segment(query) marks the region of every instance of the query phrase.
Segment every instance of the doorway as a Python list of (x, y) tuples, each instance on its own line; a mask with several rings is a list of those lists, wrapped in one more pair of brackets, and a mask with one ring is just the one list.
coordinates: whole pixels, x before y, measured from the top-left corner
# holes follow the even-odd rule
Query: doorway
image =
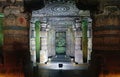
[(56, 32), (55, 35), (55, 47), (56, 55), (66, 55), (66, 32)]

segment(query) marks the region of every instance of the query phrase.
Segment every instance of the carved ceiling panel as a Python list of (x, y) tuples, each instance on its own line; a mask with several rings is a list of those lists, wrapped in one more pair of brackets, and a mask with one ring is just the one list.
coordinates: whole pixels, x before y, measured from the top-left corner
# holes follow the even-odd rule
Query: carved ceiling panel
[(32, 12), (33, 16), (71, 16), (72, 15), (73, 16), (77, 16), (79, 11), (80, 10), (76, 8), (75, 4), (69, 3), (63, 3), (55, 2), (57, 3), (47, 4), (43, 9), (37, 10)]

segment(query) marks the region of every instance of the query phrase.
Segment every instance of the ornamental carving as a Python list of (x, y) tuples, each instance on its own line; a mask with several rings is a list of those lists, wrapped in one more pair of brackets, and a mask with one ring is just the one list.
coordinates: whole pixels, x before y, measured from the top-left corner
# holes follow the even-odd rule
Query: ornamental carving
[(65, 12), (71, 9), (70, 8), (70, 7), (63, 5), (64, 6), (57, 5), (51, 8), (51, 10), (55, 12)]
[(45, 16), (67, 16), (65, 15), (73, 16), (77, 16), (79, 14), (79, 10), (80, 9), (76, 8), (76, 5), (71, 3), (67, 3), (61, 4), (63, 3), (59, 4), (61, 3), (53, 3), (51, 4), (47, 4), (43, 9), (37, 10), (32, 12), (32, 15), (37, 17), (40, 16), (38, 17)]

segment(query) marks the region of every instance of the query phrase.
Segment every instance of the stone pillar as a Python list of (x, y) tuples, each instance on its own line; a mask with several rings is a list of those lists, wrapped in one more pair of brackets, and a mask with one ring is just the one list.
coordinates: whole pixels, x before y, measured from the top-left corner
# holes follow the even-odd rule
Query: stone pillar
[(50, 28), (48, 32), (48, 50), (49, 48), (48, 53), (49, 58), (50, 57), (56, 55), (55, 48), (55, 30), (52, 28)]
[(105, 76), (108, 77), (112, 76), (113, 77), (120, 76), (120, 72), (118, 71), (119, 65), (116, 64), (120, 64), (120, 60), (119, 62), (120, 56), (120, 8), (119, 8), (116, 6), (108, 5), (110, 6), (104, 6), (104, 9), (102, 13), (97, 12), (95, 15), (94, 13), (92, 18), (93, 20), (93, 43), (92, 60), (92, 66), (94, 67), (92, 67), (95, 71), (96, 76), (94, 77), (98, 76), (96, 77), (101, 77)]
[[(4, 28), (3, 32), (4, 34), (4, 41), (3, 50), (4, 62), (4, 66), (6, 70), (6, 71), (10, 71), (12, 73), (13, 70), (18, 70), (15, 72), (18, 72), (22, 74), (23, 70), (22, 72), (23, 69), (26, 76), (26, 70), (29, 71), (25, 68), (28, 68), (30, 63), (30, 59), (29, 44), (29, 20), (30, 14), (28, 12), (24, 12), (23, 1), (24, 0), (1, 0), (0, 3), (0, 7), (2, 3), (2, 11), (4, 14), (5, 16), (3, 29)], [(30, 77), (29, 75), (28, 77)]]
[(30, 54), (31, 58), (31, 60), (35, 65), (36, 61), (36, 51), (35, 38), (36, 33), (35, 30), (35, 25), (33, 21), (31, 21), (30, 26), (30, 32), (29, 30), (30, 36), (29, 35), (30, 41), (30, 52), (31, 56)]
[(66, 54), (72, 57), (74, 57), (75, 53), (75, 46), (74, 41), (75, 43), (74, 31), (72, 27), (69, 27), (67, 31), (66, 32), (66, 40), (67, 44), (65, 45), (67, 46), (66, 49), (67, 47)]
[(104, 12), (100, 14), (95, 15), (95, 18), (93, 22), (94, 22), (93, 29), (93, 38), (94, 36), (93, 41), (93, 51), (97, 53), (112, 52), (116, 52), (120, 50), (120, 48), (119, 41), (120, 41), (119, 37), (120, 33), (119, 34), (120, 30), (118, 29), (120, 29), (119, 25), (120, 25), (119, 21), (120, 19), (120, 13), (119, 9), (115, 6), (107, 6), (106, 8), (105, 6)]
[(2, 13), (0, 13), (0, 65), (3, 64), (3, 49), (4, 39), (3, 26), (4, 18), (4, 14)]
[(88, 18), (88, 29), (87, 33), (88, 41), (88, 58), (87, 58), (89, 62), (91, 59), (92, 47), (92, 22), (91, 18)]
[(75, 62), (79, 64), (82, 64), (83, 62), (83, 58), (82, 45), (82, 33), (80, 20), (76, 20), (74, 32), (75, 38)]
[(44, 63), (47, 62), (48, 58), (48, 33), (49, 29), (47, 29), (47, 24), (46, 23), (42, 23), (45, 25), (42, 26), (42, 30), (40, 32), (41, 37), (40, 35), (41, 43), (39, 44), (41, 44), (40, 57), (40, 63)]

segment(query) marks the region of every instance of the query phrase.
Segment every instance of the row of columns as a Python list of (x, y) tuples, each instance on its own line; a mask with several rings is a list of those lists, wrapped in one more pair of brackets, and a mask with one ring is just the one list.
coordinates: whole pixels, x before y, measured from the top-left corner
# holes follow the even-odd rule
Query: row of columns
[[(77, 22), (76, 20), (75, 26), (72, 27), (74, 28), (68, 28), (66, 32), (66, 41), (67, 39), (66, 53), (67, 55), (75, 57), (75, 62), (79, 63), (79, 64), (84, 62), (84, 63), (88, 62), (89, 59), (90, 61), (90, 56), (89, 56), (91, 52), (92, 47), (91, 46), (91, 42), (92, 44), (91, 40), (92, 36), (91, 38), (91, 22), (88, 22), (88, 19), (86, 19), (80, 22)], [(45, 63), (48, 59), (49, 56), (54, 56), (56, 52), (55, 51), (55, 31), (53, 29), (55, 28), (48, 28), (43, 26), (47, 26), (47, 24), (45, 23), (40, 23), (39, 21), (34, 21), (36, 22), (31, 23), (30, 30), (30, 46), (31, 58), (34, 63), (38, 62), (43, 63)], [(89, 25), (89, 29), (87, 28)], [(80, 21), (79, 19), (78, 21)], [(35, 23), (37, 22), (37, 24)]]

